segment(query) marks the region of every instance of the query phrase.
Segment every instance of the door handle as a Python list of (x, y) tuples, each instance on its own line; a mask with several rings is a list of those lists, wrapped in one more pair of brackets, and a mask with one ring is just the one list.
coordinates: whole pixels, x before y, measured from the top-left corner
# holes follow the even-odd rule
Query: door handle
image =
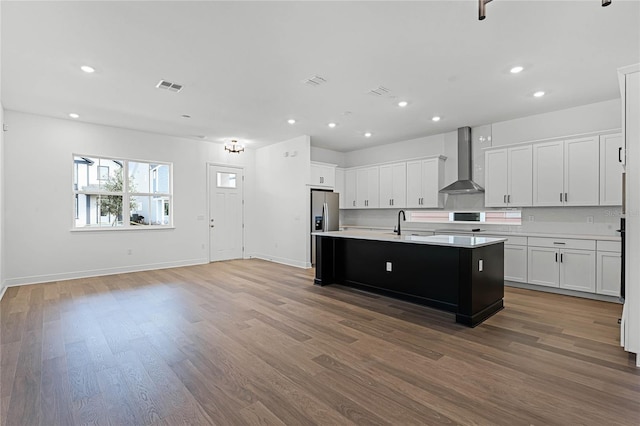
[(560, 193), (560, 202), (564, 201), (563, 200), (563, 195), (564, 194)]
[(510, 195), (511, 194), (507, 195), (507, 202), (510, 203)]
[(622, 147), (620, 147), (619, 146), (618, 151), (619, 162), (622, 163), (621, 153), (622, 151)]
[(558, 262), (558, 254), (556, 251), (555, 256), (555, 262)]
[(505, 203), (506, 205), (507, 199), (506, 201), (507, 196), (505, 195), (503, 195), (503, 203)]
[(566, 202), (568, 201), (568, 197), (566, 191), (564, 194), (564, 201)]
[(562, 264), (563, 260), (563, 255), (561, 252), (560, 257), (560, 261)]
[(214, 225), (210, 225), (210, 228), (214, 228), (216, 226)]

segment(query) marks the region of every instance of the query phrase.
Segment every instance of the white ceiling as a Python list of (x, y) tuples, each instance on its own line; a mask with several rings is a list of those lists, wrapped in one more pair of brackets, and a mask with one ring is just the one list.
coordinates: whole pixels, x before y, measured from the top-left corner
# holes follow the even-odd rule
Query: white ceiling
[[(604, 9), (600, 0), (562, 1), (531, 1), (497, 0), (488, 4), (486, 21), (477, 19), (477, 1), (447, 1), (303, 2), (190, 2), (178, 1), (2, 2), (2, 102), (7, 109), (69, 119), (67, 113), (76, 112), (83, 121), (186, 137), (204, 136), (215, 143), (236, 137), (254, 148), (304, 134), (311, 135), (312, 145), (344, 151), (451, 131), (463, 125), (475, 126), (619, 97), (616, 68), (640, 61), (640, 0), (615, 0)], [(154, 88), (161, 78), (185, 85), (181, 93), (174, 93)], [(329, 82), (319, 87), (309, 87), (301, 82), (317, 74)], [(392, 91), (386, 96), (376, 97), (367, 92), (382, 85)], [(508, 70), (515, 65), (525, 65), (524, 72), (513, 76)], [(84, 63), (97, 68), (93, 75), (79, 70)], [(536, 89), (548, 92), (543, 98), (531, 97)], [(410, 103), (405, 109), (396, 105), (402, 98)], [(432, 115), (443, 116), (439, 124), (431, 121)], [(293, 127), (285, 121), (292, 117), (299, 121)], [(326, 126), (331, 120), (339, 124), (334, 130)], [(367, 130), (375, 134), (369, 139), (362, 137)]]

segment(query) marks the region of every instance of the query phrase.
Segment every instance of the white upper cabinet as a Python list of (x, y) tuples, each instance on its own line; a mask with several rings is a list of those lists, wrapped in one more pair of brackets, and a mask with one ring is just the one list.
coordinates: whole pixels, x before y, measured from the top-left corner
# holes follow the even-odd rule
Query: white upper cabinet
[(542, 143), (533, 145), (533, 206), (558, 206), (563, 205), (564, 191), (563, 181), (564, 177), (563, 167), (564, 163), (564, 145), (563, 141), (558, 141), (554, 142)]
[(623, 149), (623, 139), (621, 134), (614, 134), (600, 136), (600, 205), (622, 205), (622, 174), (624, 170), (622, 165)]
[(335, 173), (335, 187), (334, 191), (339, 193), (339, 208), (344, 209), (346, 205), (345, 181), (345, 170), (341, 168), (336, 168)]
[(407, 171), (406, 163), (402, 163), (383, 165), (379, 167), (379, 208), (404, 208), (406, 205), (406, 169)]
[(533, 206), (587, 206), (599, 204), (599, 138), (596, 136), (583, 138), (535, 144), (533, 146)]
[(532, 206), (532, 145), (521, 146), (487, 151), (485, 155), (485, 205), (489, 207)]
[(313, 186), (324, 186), (333, 188), (335, 185), (335, 176), (336, 166), (330, 164), (311, 162), (310, 173), (310, 184)]
[(375, 167), (371, 167), (359, 169), (356, 170), (356, 208), (379, 208), (379, 167)]
[(355, 169), (345, 170), (345, 187), (344, 208), (350, 209), (357, 208), (356, 204), (357, 200), (357, 184), (356, 186), (357, 174)]
[(411, 208), (442, 208), (444, 204), (444, 196), (438, 192), (444, 185), (444, 157), (437, 157), (428, 159), (406, 162), (406, 186), (407, 190), (406, 207)]
[(599, 204), (599, 136), (583, 138), (568, 140), (564, 140), (564, 205), (571, 206), (593, 206)]

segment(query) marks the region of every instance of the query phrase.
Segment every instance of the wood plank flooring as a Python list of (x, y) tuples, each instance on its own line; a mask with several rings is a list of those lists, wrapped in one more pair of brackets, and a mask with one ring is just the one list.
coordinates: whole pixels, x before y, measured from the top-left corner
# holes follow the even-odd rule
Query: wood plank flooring
[(258, 260), (238, 260), (213, 264), (9, 288), (0, 304), (0, 399), (0, 425), (314, 425), (436, 425), (440, 424), (519, 425), (640, 425), (640, 371), (634, 367), (634, 360), (618, 346), (620, 305), (507, 287), (504, 310), (474, 329), (458, 326), (451, 314), (338, 286), (318, 287), (312, 285), (313, 272)]

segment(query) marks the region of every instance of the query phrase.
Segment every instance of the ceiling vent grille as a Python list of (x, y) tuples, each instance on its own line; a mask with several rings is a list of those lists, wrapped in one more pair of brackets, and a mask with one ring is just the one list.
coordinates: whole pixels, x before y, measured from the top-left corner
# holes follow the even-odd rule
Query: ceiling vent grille
[(303, 81), (303, 83), (310, 86), (315, 87), (319, 86), (327, 82), (328, 81), (324, 78), (316, 75)]
[(382, 86), (380, 86), (376, 88), (369, 91), (368, 94), (370, 95), (377, 96), (381, 96), (386, 95), (390, 93), (390, 89), (387, 88)]
[(170, 82), (165, 80), (160, 80), (158, 84), (157, 83), (156, 88), (160, 89), (167, 90), (174, 92), (179, 92), (183, 89), (183, 85), (175, 83)]

